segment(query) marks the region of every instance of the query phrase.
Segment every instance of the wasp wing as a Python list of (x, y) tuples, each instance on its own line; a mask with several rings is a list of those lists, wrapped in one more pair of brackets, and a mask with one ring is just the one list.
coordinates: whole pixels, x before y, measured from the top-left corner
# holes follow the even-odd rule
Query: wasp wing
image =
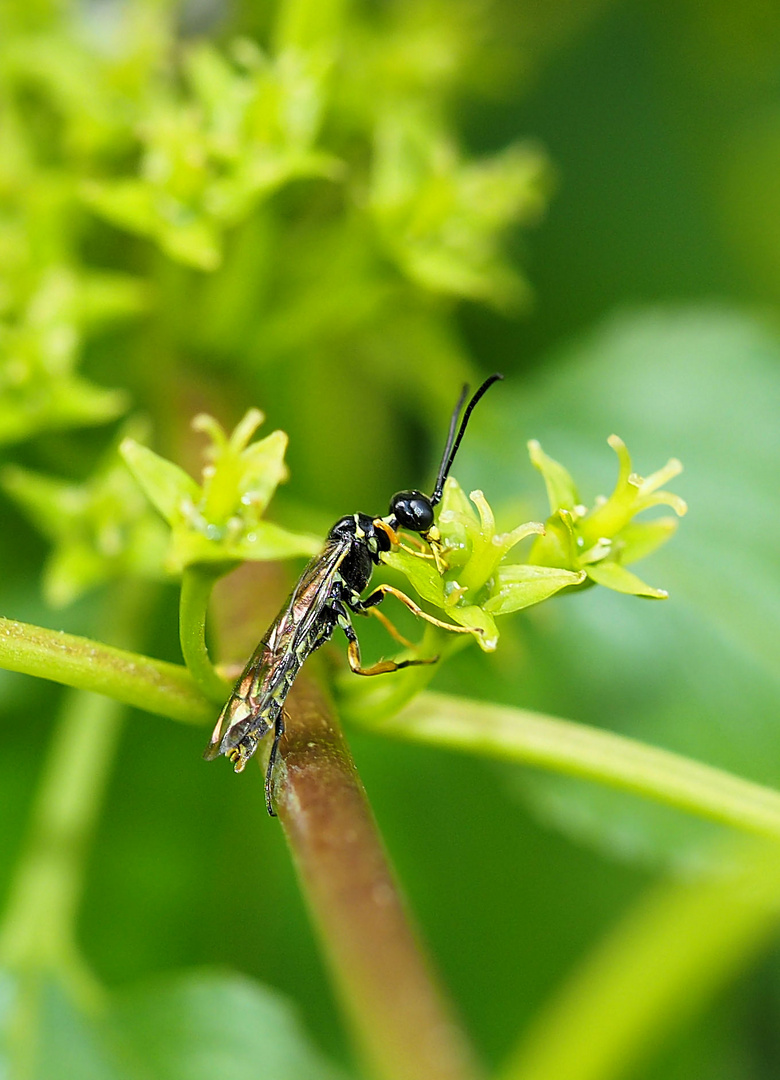
[(260, 739), (273, 726), (263, 718), (280, 686), (289, 676), (291, 669), (299, 668), (306, 656), (299, 656), (298, 645), (306, 638), (329, 596), (335, 575), (349, 550), (349, 545), (336, 540), (327, 542), (321, 554), (309, 562), (292, 592), (247, 663), (220, 715), (203, 756), (210, 761), (235, 746), (251, 727)]

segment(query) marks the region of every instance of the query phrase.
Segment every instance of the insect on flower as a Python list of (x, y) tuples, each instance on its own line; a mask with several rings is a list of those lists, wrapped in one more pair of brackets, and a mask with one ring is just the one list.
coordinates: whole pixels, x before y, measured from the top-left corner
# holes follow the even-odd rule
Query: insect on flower
[(275, 816), (272, 803), (272, 780), (279, 742), (284, 731), (284, 702), (305, 660), (330, 638), (338, 625), (348, 640), (348, 660), (353, 673), (366, 676), (380, 675), (414, 665), (436, 663), (438, 657), (397, 661), (383, 660), (367, 668), (362, 667), (359, 643), (350, 614), (376, 615), (394, 637), (408, 645), (376, 606), (390, 593), (421, 619), (457, 633), (475, 633), (474, 629), (440, 621), (422, 610), (409, 596), (385, 583), (360, 599), (383, 553), (400, 546), (398, 528), (417, 533), (426, 541), (440, 570), (443, 566), (438, 532), (434, 523), (434, 507), (441, 501), (444, 485), (473, 409), (491, 385), (504, 377), (497, 373), (484, 381), (469, 401), (459, 425), (460, 414), (469, 389), (465, 385), (454, 411), (432, 495), (407, 489), (392, 496), (387, 517), (373, 517), (359, 513), (340, 518), (331, 529), (321, 553), (309, 562), (292, 592), (245, 667), (219, 717), (204, 756), (209, 761), (223, 754), (234, 764), (235, 772), (241, 772), (264, 736), (272, 729), (274, 733), (266, 772), (265, 791), (268, 814)]

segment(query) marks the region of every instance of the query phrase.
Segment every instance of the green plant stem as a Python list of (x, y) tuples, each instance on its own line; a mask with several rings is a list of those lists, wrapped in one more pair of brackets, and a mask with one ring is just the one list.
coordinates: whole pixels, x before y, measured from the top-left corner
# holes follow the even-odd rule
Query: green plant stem
[[(37, 1075), (36, 1049), (40, 1042), (39, 1027), (49, 981), (59, 979), (83, 1009), (92, 1009), (101, 1003), (102, 991), (80, 955), (76, 940), (76, 918), (81, 895), (87, 853), (99, 812), (119, 737), (123, 708), (119, 701), (77, 690), (66, 695), (46, 758), (32, 813), (29, 833), (13, 877), (0, 931), (0, 964), (14, 975), (15, 993), (6, 1021), (7, 1049), (15, 1078), (26, 1080)], [(108, 609), (115, 631), (123, 639), (135, 640), (148, 610), (151, 595), (146, 587), (116, 587), (110, 592)]]
[(0, 667), (102, 694), (133, 707), (181, 721), (202, 724), (214, 719), (214, 706), (203, 694), (186, 668), (100, 643), (93, 640), (6, 619), (0, 617)]
[(615, 1080), (633, 1075), (646, 1055), (661, 1046), (666, 1036), (696, 1014), (726, 981), (747, 964), (776, 931), (779, 916), (780, 868), (777, 845), (764, 842), (727, 854), (720, 873), (709, 879), (668, 881), (656, 887), (595, 947), (521, 1037), (498, 1080)]
[[(780, 839), (780, 793), (724, 771), (614, 733), (518, 709), (425, 692), (393, 717), (367, 721), (365, 709), (350, 709), (350, 721), (383, 734), (540, 767), (605, 783), (742, 830)], [(0, 618), (0, 667), (99, 693), (143, 710), (185, 722), (204, 724), (214, 720), (214, 709), (185, 668), (80, 637)]]
[(216, 578), (214, 574), (197, 566), (191, 566), (184, 569), (180, 597), (180, 613), (179, 628), (181, 649), (187, 667), (205, 696), (218, 703), (224, 702), (230, 692), (230, 686), (216, 671), (209, 656), (205, 636), (206, 616), (210, 597)]
[(14, 878), (0, 934), (0, 961), (15, 969), (36, 968), (63, 971), (79, 989), (93, 988), (77, 956), (73, 933), (86, 852), (93, 830), (119, 734), (122, 706), (118, 702), (81, 692), (71, 692), (64, 701), (34, 805), (29, 836)]
[(332, 710), (306, 669), (288, 699), (289, 719), (277, 773), (276, 805), (321, 942), (368, 1075), (378, 1080), (471, 1080), (480, 1074), (472, 1052), (434, 978), (411, 925), (355, 767)]
[(394, 717), (375, 724), (362, 719), (362, 726), (387, 735), (539, 767), (592, 780), (640, 795), (740, 830), (780, 839), (780, 793), (771, 789), (685, 757), (608, 731), (519, 709), (433, 693), (423, 693)]
[(78, 950), (75, 935), (76, 916), (82, 889), (85, 860), (120, 731), (123, 707), (116, 701), (71, 690), (63, 704), (34, 805), (29, 835), (15, 871), (0, 929), (0, 965), (13, 979), (13, 994), (4, 1020), (5, 1047), (9, 1069), (16, 1080), (31, 1080), (38, 1075), (37, 1049), (40, 1045), (42, 1016), (50, 982), (57, 979), (83, 1010), (92, 1011), (102, 1004), (103, 992)]

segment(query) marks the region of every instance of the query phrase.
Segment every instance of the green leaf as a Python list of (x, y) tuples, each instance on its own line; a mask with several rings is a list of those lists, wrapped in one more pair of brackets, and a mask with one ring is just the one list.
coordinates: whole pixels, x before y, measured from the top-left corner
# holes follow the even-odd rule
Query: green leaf
[(155, 986), (116, 995), (106, 1027), (118, 1038), (126, 1060), (135, 1064), (138, 1076), (158, 1080), (283, 1080), (343, 1080), (343, 1074), (312, 1048), (293, 1010), (280, 995), (242, 976), (199, 972), (166, 979)]
[(71, 603), (84, 593), (110, 579), (112, 572), (106, 561), (96, 549), (87, 542), (77, 541), (55, 547), (45, 566), (43, 581), (43, 593), (48, 603), (55, 608), (64, 607)]
[(0, 1074), (10, 1076), (23, 1075), (16, 1065), (25, 1061), (27, 1080), (215, 1080), (345, 1080), (344, 1074), (311, 1045), (291, 1007), (281, 996), (243, 976), (195, 971), (163, 980), (154, 986), (123, 991), (109, 996), (104, 1008), (89, 1010), (79, 1006), (55, 976), (46, 972), (19, 976), (0, 970)]
[(309, 49), (315, 46), (331, 46), (338, 39), (347, 6), (344, 0), (285, 0), (279, 6), (275, 30), (275, 41), (279, 48)]
[(586, 576), (584, 571), (571, 571), (552, 567), (521, 564), (500, 565), (496, 572), (496, 582), (491, 596), (484, 605), (485, 610), (494, 615), (503, 615), (542, 602), (565, 587), (581, 584)]
[(7, 1077), (25, 1076), (26, 1080), (112, 1080), (129, 1080), (121, 1060), (116, 1060), (106, 1046), (100, 1023), (94, 1015), (78, 1007), (57, 976), (45, 971), (19, 975), (6, 969), (0, 969), (0, 1074)]
[(277, 430), (266, 437), (247, 446), (242, 455), (243, 470), (239, 483), (244, 494), (241, 498), (246, 505), (251, 505), (254, 513), (259, 516), (265, 512), (279, 484), (287, 478), (288, 473), (284, 460), (288, 442), (288, 438), (285, 432)]
[(220, 265), (222, 258), (222, 244), (219, 231), (215, 225), (204, 219), (182, 220), (173, 223), (161, 223), (155, 231), (163, 250), (174, 260), (204, 271), (213, 271)]
[(777, 930), (778, 844), (765, 842), (729, 849), (721, 858), (719, 872), (711, 877), (688, 876), (664, 881), (636, 904), (576, 968), (522, 1038), (498, 1076), (502, 1080), (613, 1080), (636, 1073), (646, 1055), (708, 1003), (715, 993), (767, 947)]
[(318, 554), (322, 548), (322, 539), (314, 535), (294, 534), (270, 522), (260, 522), (253, 531), (247, 534), (240, 542), (226, 545), (226, 551), (232, 557), (242, 560), (274, 560), (302, 556), (313, 556)]
[[(103, 424), (117, 418), (127, 408), (127, 397), (124, 392), (101, 388), (72, 375), (38, 378), (38, 373), (31, 371), (25, 382), (12, 388), (2, 385), (2, 366), (0, 361), (0, 445), (19, 442), (45, 431), (75, 428)], [(0, 334), (0, 355), (4, 349)]]
[(150, 289), (145, 281), (127, 274), (89, 272), (82, 275), (76, 299), (80, 322), (89, 326), (141, 314), (148, 308), (150, 301)]
[[(496, 697), (605, 727), (678, 751), (774, 787), (780, 787), (780, 729), (774, 719), (780, 686), (777, 663), (780, 622), (779, 506), (776, 489), (780, 466), (777, 418), (780, 413), (780, 342), (774, 326), (738, 310), (706, 306), (676, 310), (654, 309), (614, 316), (574, 344), (529, 387), (504, 384), (494, 400), (490, 431), (475, 426), (459, 468), (463, 482), (481, 482), (489, 470), (494, 502), (522, 498), (531, 508), (540, 495), (517, 443), (517, 430), (532, 432), (552, 455), (568, 462), (592, 463), (577, 474), (592, 479), (580, 495), (589, 505), (614, 488), (614, 470), (597, 447), (609, 431), (620, 430), (638, 467), (675, 453), (686, 463), (679, 488), (693, 509), (671, 544), (657, 548), (644, 576), (670, 589), (671, 601), (663, 605), (631, 603), (610, 589), (589, 589), (561, 604), (553, 620), (528, 609), (522, 661), (493, 673)], [(544, 819), (624, 857), (643, 860), (696, 858), (712, 836), (678, 816), (593, 786), (551, 777), (529, 776), (516, 788), (530, 797)], [(613, 558), (624, 564), (672, 532), (666, 518), (626, 525), (612, 543)], [(584, 566), (598, 575), (604, 562)]]
[(18, 503), (40, 531), (53, 540), (60, 535), (63, 519), (69, 519), (83, 512), (86, 500), (84, 492), (76, 485), (67, 483), (60, 479), (41, 475), (17, 466), (6, 466), (0, 475), (3, 489)]
[(182, 567), (199, 563), (219, 565), (226, 562), (250, 560), (274, 560), (304, 556), (315, 556), (322, 548), (322, 540), (312, 535), (292, 533), (270, 522), (260, 522), (245, 536), (232, 540), (228, 537), (221, 537), (194, 529), (184, 528), (178, 529), (172, 539), (171, 552), (169, 559), (172, 567)]

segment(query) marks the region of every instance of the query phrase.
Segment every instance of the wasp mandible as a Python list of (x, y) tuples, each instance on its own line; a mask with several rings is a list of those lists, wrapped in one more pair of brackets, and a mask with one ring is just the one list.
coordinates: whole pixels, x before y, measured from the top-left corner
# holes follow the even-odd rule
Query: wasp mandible
[(284, 732), (284, 702), (305, 660), (331, 637), (337, 625), (347, 637), (349, 666), (356, 674), (370, 676), (395, 671), (409, 666), (434, 663), (438, 658), (381, 661), (367, 668), (362, 667), (359, 643), (350, 614), (375, 614), (400, 641), (393, 625), (375, 608), (390, 593), (420, 618), (453, 632), (472, 633), (471, 629), (443, 622), (423, 611), (409, 596), (389, 585), (381, 584), (365, 599), (360, 598), (383, 554), (399, 546), (398, 528), (419, 534), (428, 544), (440, 570), (442, 565), (438, 532), (434, 524), (434, 507), (441, 501), (444, 486), (473, 409), (491, 385), (504, 377), (497, 372), (484, 381), (469, 401), (459, 425), (458, 421), (469, 389), (465, 385), (452, 416), (433, 492), (429, 496), (417, 490), (403, 490), (392, 496), (387, 517), (373, 517), (359, 513), (340, 518), (331, 529), (321, 553), (309, 562), (292, 592), (248, 662), (221, 713), (203, 756), (209, 761), (223, 754), (233, 762), (235, 772), (241, 772), (264, 736), (273, 728), (274, 734), (266, 771), (265, 794), (268, 814), (276, 817), (272, 803), (272, 778), (279, 742)]

